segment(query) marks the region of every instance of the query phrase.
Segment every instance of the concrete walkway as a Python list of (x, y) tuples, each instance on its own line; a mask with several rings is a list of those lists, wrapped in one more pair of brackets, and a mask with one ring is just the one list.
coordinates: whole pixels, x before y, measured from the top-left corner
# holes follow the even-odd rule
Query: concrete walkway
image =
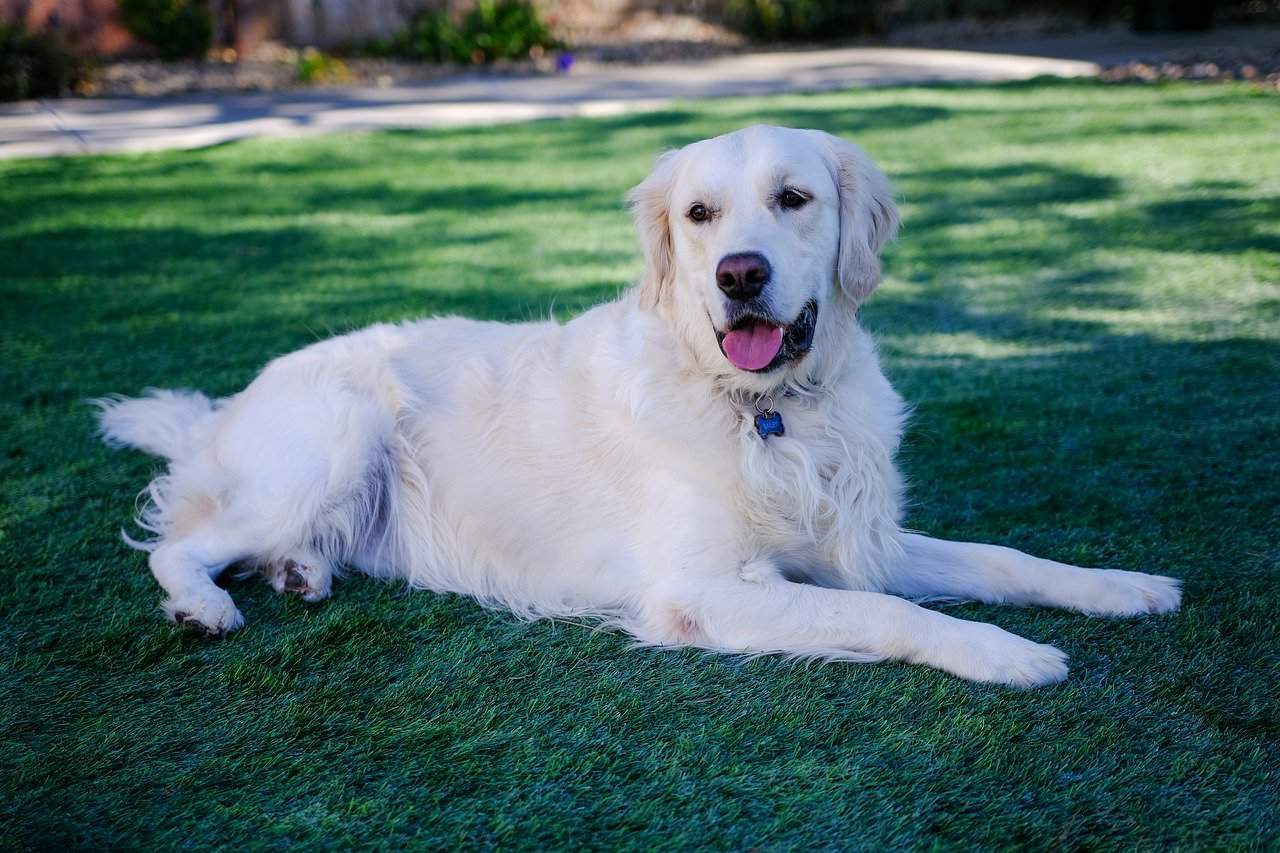
[(290, 91), (266, 94), (212, 95), (158, 99), (62, 99), (0, 106), (0, 158), (193, 148), (254, 136), (284, 137), (358, 129), (435, 127), (509, 122), (552, 117), (614, 115), (630, 111), (660, 109), (674, 100), (828, 90), (861, 85), (881, 85), (949, 81), (1006, 81), (1043, 75), (1080, 76), (1097, 74), (1099, 68), (1090, 61), (945, 50), (884, 48), (847, 48), (831, 50), (748, 54), (700, 62), (628, 67), (602, 65), (578, 68), (565, 75), (512, 77), (472, 74), (414, 86)]

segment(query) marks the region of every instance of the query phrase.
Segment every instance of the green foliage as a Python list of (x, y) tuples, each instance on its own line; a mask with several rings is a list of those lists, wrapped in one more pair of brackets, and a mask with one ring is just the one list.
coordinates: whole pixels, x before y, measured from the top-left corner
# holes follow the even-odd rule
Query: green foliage
[(390, 53), (407, 58), (442, 63), (458, 61), (464, 62), (469, 61), (469, 53), (457, 26), (444, 10), (422, 10), (413, 16), (407, 28), (391, 40)]
[(391, 52), (405, 57), (443, 63), (478, 64), (503, 59), (517, 59), (529, 56), (532, 51), (557, 47), (557, 42), (531, 3), (526, 0), (480, 0), (458, 22), (445, 11), (423, 11), (414, 16), (407, 28), (392, 41)]
[(751, 38), (772, 41), (815, 41), (834, 40), (882, 30), (885, 26), (885, 3), (880, 0), (727, 0), (724, 15), (729, 24)]
[(202, 0), (119, 0), (120, 16), (126, 28), (136, 37), (152, 46), (162, 59), (203, 58), (211, 45), (213, 24), (209, 9)]
[(299, 51), (296, 68), (299, 82), (310, 84), (334, 84), (348, 82), (353, 78), (345, 61), (311, 47)]
[[(0, 797), (0, 847), (22, 849), (179, 849), (1266, 850), (1280, 825), (1280, 483), (1280, 169), (1280, 98), (1239, 85), (1122, 87), (1042, 81), (1015, 85), (899, 88), (709, 101), (619, 118), (237, 142), (199, 151), (0, 162)], [(181, 634), (163, 621), (145, 557), (119, 541), (139, 490), (161, 465), (142, 453), (109, 450), (96, 439), (85, 397), (162, 386), (235, 394), (274, 356), (367, 323), (453, 313), (494, 320), (564, 319), (615, 294), (640, 271), (639, 249), (620, 200), (662, 150), (758, 121), (826, 129), (860, 142), (895, 181), (906, 225), (884, 258), (887, 279), (863, 310), (892, 380), (914, 409), (901, 460), (911, 492), (907, 526), (944, 537), (999, 542), (1064, 562), (1166, 573), (1186, 580), (1185, 609), (1167, 617), (1115, 621), (1035, 608), (964, 605), (946, 611), (1057, 645), (1071, 655), (1071, 678), (1050, 689), (1020, 692), (972, 684), (904, 664), (808, 666), (771, 657), (745, 661), (693, 651), (633, 650), (625, 637), (567, 622), (523, 622), (465, 600), (350, 575), (318, 606), (279, 596), (258, 579), (225, 579), (248, 621), (243, 632), (214, 643)]]
[(72, 86), (82, 73), (81, 64), (67, 53), (55, 35), (48, 33), (29, 33), (19, 26), (0, 24), (0, 101), (8, 101), (61, 96)]

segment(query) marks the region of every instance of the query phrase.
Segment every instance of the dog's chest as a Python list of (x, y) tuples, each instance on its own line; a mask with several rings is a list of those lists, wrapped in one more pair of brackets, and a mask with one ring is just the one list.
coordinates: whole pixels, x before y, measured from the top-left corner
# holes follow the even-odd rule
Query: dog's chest
[(828, 399), (785, 399), (777, 403), (775, 413), (783, 423), (783, 434), (759, 435), (752, 411), (743, 413), (747, 420), (739, 437), (743, 520), (754, 549), (815, 557), (851, 579), (875, 575), (885, 539), (896, 529), (899, 488), (891, 454), (896, 443), (876, 423), (851, 417)]
[(739, 435), (744, 505), (755, 522), (767, 521), (765, 527), (771, 531), (810, 535), (822, 516), (822, 507), (834, 499), (832, 480), (851, 462), (842, 443), (833, 433), (820, 408), (810, 403), (787, 399), (769, 406), (756, 406), (743, 412), (744, 428)]

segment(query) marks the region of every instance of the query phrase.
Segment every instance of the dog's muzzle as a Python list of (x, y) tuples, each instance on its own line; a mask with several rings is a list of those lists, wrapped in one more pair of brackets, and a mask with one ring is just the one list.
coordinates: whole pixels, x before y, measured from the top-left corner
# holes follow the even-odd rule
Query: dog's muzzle
[(788, 324), (781, 324), (774, 318), (744, 306), (733, 314), (726, 330), (714, 329), (722, 353), (738, 369), (756, 373), (768, 373), (783, 365), (803, 358), (812, 346), (818, 311), (817, 301), (811, 299), (805, 305), (798, 316)]

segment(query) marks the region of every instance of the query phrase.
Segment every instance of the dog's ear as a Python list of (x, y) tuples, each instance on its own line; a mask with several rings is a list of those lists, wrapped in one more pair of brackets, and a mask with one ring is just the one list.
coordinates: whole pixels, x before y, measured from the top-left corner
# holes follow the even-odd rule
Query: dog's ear
[(841, 288), (851, 300), (859, 305), (875, 288), (882, 277), (878, 252), (896, 234), (900, 220), (888, 180), (861, 148), (847, 141), (825, 133), (821, 133), (831, 153), (831, 166), (839, 197), (839, 245), (835, 275)]
[(669, 217), (670, 197), (677, 151), (668, 151), (658, 157), (649, 176), (627, 194), (627, 199), (645, 257), (645, 268), (638, 286), (641, 308), (652, 308), (657, 306), (669, 288), (674, 276), (674, 256)]

